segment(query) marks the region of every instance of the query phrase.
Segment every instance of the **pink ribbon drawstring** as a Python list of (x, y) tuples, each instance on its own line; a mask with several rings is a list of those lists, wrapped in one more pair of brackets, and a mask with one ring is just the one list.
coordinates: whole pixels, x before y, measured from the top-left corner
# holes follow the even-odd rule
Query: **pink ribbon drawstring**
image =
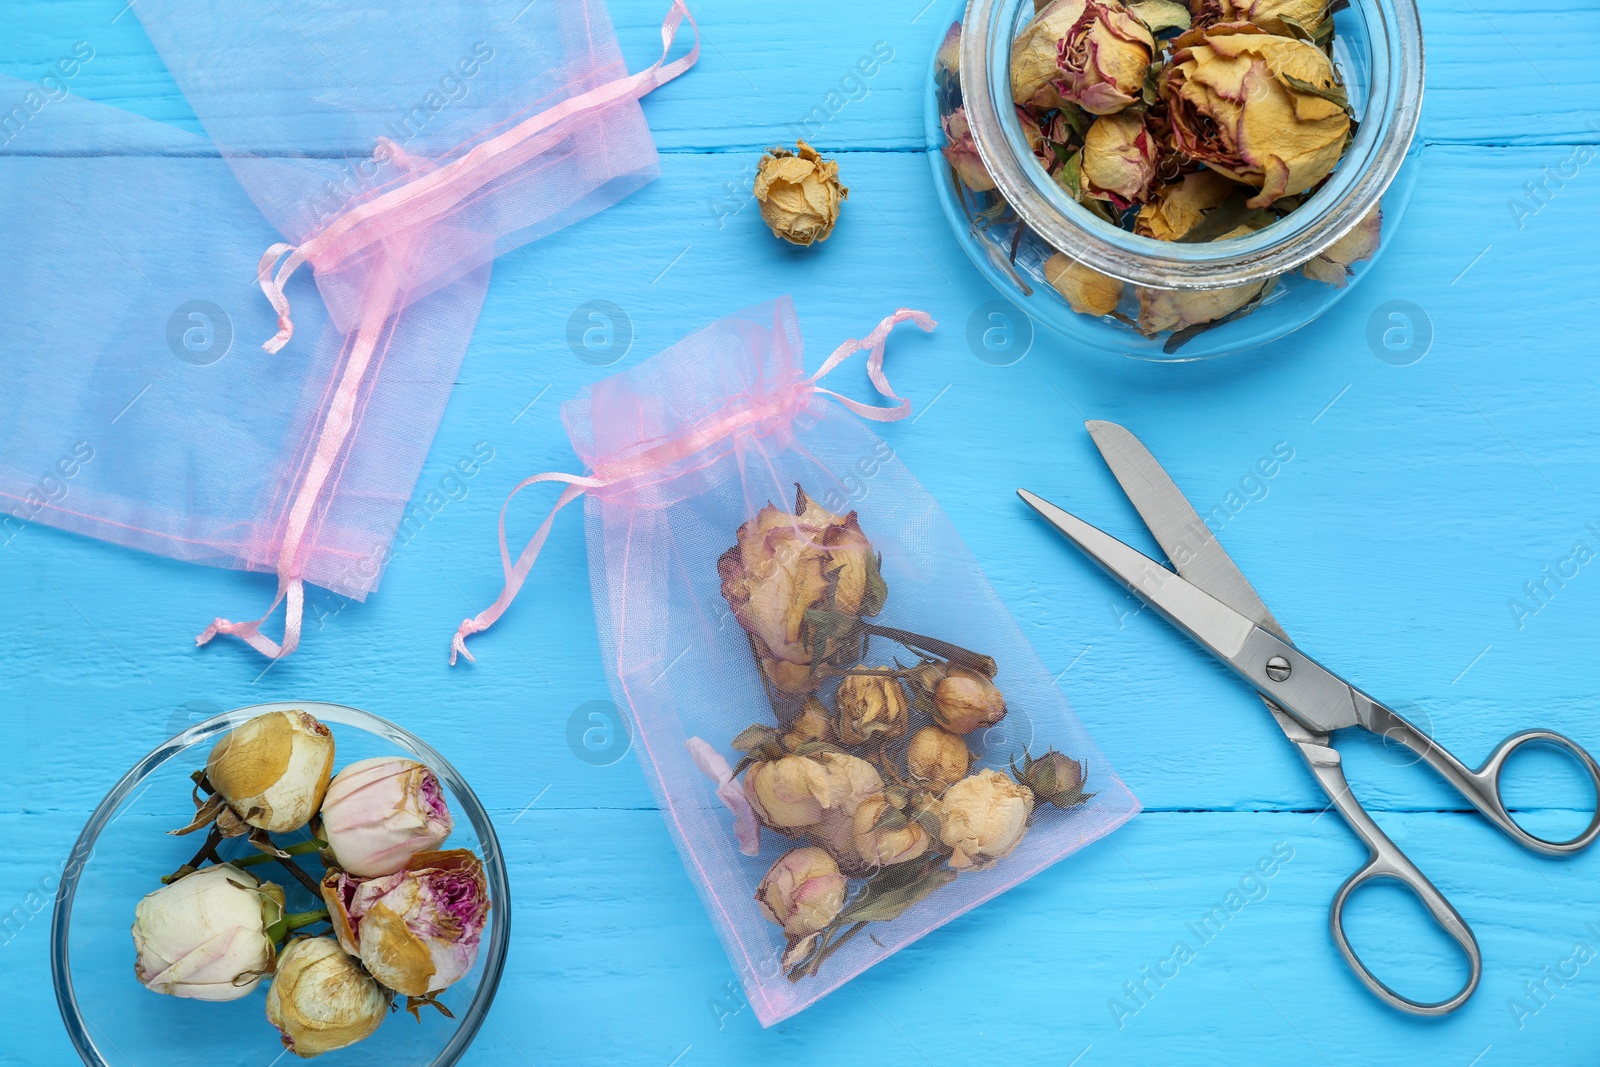
[[(258, 283), (277, 315), (278, 331), (262, 348), (276, 354), (293, 338), (294, 326), (284, 287), (302, 264), (333, 267), (380, 240), (401, 261), (418, 250), (425, 227), (449, 215), (480, 189), (532, 160), (558, 139), (557, 127), (570, 118), (630, 97), (639, 98), (682, 74), (695, 64), (700, 52), (698, 27), (682, 0), (675, 0), (662, 26), (662, 56), (650, 68), (603, 85), (528, 118), (502, 134), (477, 145), (447, 165), (437, 167), (404, 153), (388, 138), (379, 138), (379, 149), (409, 176), (402, 184), (343, 213), (303, 244), (274, 243), (258, 264)], [(277, 596), (263, 618), (240, 624), (218, 617), (195, 638), (203, 646), (219, 635), (236, 636), (267, 657), (277, 660), (297, 650), (303, 619), (304, 594), (302, 549), (317, 503), (352, 429), (357, 401), (391, 316), (404, 305), (394, 279), (388, 279), (364, 309), (307, 469), (289, 511), (277, 565), (279, 584)], [(680, 25), (687, 20), (696, 38), (689, 52), (670, 63), (665, 62)], [(287, 601), (284, 638), (280, 644), (260, 633), (261, 625)], [(504, 559), (509, 582), (515, 569)], [(502, 514), (501, 544), (505, 545)]]
[[(539, 474), (521, 481), (508, 495), (499, 515), (498, 536), (504, 579), (502, 591), (489, 607), (462, 622), (451, 642), (450, 664), (455, 665), (459, 655), (476, 662), (466, 646), (466, 638), (492, 627), (518, 595), (547, 538), (558, 512), (589, 489), (602, 488), (659, 470), (690, 457), (719, 440), (760, 423), (775, 413), (766, 406), (753, 405), (729, 411), (716, 421), (643, 452), (628, 461), (607, 468), (603, 477), (573, 475), (556, 472)], [(888, 422), (904, 419), (911, 411), (911, 403), (895, 394), (882, 369), (886, 339), (897, 324), (910, 320), (929, 333), (937, 326), (926, 312), (901, 308), (881, 321), (865, 339), (851, 339), (837, 347), (815, 374), (799, 383), (802, 387), (833, 398), (855, 414), (875, 421)], [(513, 566), (506, 537), (505, 516), (512, 500), (527, 486), (550, 481), (566, 483), (566, 487)], [(856, 352), (868, 350), (867, 375), (880, 395), (897, 403), (891, 407), (878, 407), (861, 403), (819, 386), (819, 381)], [(779, 399), (778, 405), (792, 404), (792, 399)]]
[[(484, 186), (508, 174), (544, 150), (548, 140), (536, 139), (570, 118), (630, 98), (639, 98), (683, 74), (698, 60), (700, 49), (698, 26), (682, 0), (674, 0), (662, 27), (663, 54), (653, 65), (633, 75), (609, 82), (528, 118), (502, 134), (477, 145), (452, 162), (421, 176), (415, 176), (372, 200), (341, 213), (323, 229), (297, 247), (283, 242), (269, 247), (258, 267), (258, 283), (278, 316), (278, 332), (262, 346), (269, 354), (279, 352), (294, 334), (285, 287), (298, 268), (309, 261), (314, 267), (336, 266), (401, 227), (423, 226), (447, 215)], [(666, 60), (679, 27), (687, 20), (695, 38), (689, 53), (668, 64)]]

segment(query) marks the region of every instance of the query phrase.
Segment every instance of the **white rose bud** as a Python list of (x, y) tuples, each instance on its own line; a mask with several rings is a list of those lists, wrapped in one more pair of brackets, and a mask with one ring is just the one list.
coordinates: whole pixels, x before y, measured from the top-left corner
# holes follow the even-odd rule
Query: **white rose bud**
[(354, 762), (332, 779), (321, 807), (322, 832), (340, 867), (359, 878), (386, 875), (403, 869), (414, 855), (435, 848), (450, 836), (453, 824), (440, 782), (430, 769), (417, 761), (396, 757), (381, 757)]
[(330, 729), (304, 711), (275, 711), (256, 716), (231, 731), (216, 744), (207, 760), (207, 779), (242, 823), (273, 833), (287, 833), (304, 827), (319, 808), (330, 780), (334, 758), (334, 742)]
[(371, 1035), (384, 1020), (392, 997), (331, 937), (318, 937), (295, 941), (284, 950), (266, 998), (266, 1018), (280, 1031), (284, 1047), (305, 1059), (352, 1045)]
[(824, 849), (804, 846), (787, 852), (776, 861), (761, 881), (755, 896), (762, 913), (792, 938), (804, 937), (824, 929), (837, 917), (845, 902), (847, 883), (834, 859)]
[(137, 954), (134, 973), (140, 982), (154, 992), (207, 1001), (229, 1001), (249, 995), (273, 966), (275, 948), (266, 928), (283, 916), (283, 891), (230, 864), (206, 866), (144, 897), (136, 907), (132, 934)]
[(1008, 776), (993, 770), (985, 769), (950, 786), (940, 799), (941, 840), (953, 850), (949, 865), (955, 870), (982, 869), (1007, 855), (1022, 841), (1034, 804), (1034, 793)]

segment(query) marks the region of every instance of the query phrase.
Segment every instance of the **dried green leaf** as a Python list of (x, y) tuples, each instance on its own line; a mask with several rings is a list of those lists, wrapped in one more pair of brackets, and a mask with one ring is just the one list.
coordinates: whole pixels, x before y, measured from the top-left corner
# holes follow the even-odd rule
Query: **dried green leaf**
[(957, 873), (947, 868), (941, 867), (926, 872), (916, 881), (886, 889), (878, 888), (879, 879), (873, 879), (863, 891), (839, 916), (839, 922), (889, 921), (898, 918), (909, 908), (956, 879)]
[(735, 750), (747, 753), (764, 745), (775, 743), (779, 740), (780, 732), (772, 726), (757, 723), (747, 727), (732, 739), (731, 746)]

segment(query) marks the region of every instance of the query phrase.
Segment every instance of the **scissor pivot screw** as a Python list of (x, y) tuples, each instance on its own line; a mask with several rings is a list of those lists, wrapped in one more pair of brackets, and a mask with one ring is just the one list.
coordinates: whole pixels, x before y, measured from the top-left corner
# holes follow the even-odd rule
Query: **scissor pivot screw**
[(1287, 680), (1292, 672), (1291, 664), (1282, 656), (1273, 656), (1266, 662), (1265, 669), (1268, 678), (1276, 682), (1281, 682)]

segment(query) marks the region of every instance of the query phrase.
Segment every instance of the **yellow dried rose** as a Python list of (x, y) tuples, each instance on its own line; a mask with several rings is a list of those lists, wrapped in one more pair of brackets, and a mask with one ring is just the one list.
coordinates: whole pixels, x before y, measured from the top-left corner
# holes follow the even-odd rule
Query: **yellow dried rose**
[(836, 734), (845, 745), (859, 745), (876, 738), (893, 739), (903, 735), (907, 726), (909, 702), (903, 687), (897, 678), (885, 675), (856, 674), (847, 676), (840, 681), (836, 697), (838, 714)]
[(887, 594), (874, 549), (861, 530), (854, 512), (841, 516), (832, 514), (797, 488), (796, 510), (791, 514), (768, 504), (751, 520), (739, 526), (736, 543), (718, 559), (721, 590), (742, 627), (749, 633), (762, 671), (778, 690), (795, 695), (812, 693), (821, 682), (813, 670), (813, 656), (820, 647), (826, 659), (837, 651), (839, 632), (815, 633), (807, 615), (815, 609), (826, 609), (832, 618), (843, 622), (878, 613)]
[(320, 807), (330, 782), (336, 747), (329, 727), (302, 710), (267, 712), (245, 721), (218, 741), (207, 759), (207, 779), (229, 808), (219, 816), (219, 827), (231, 836), (244, 833), (249, 826), (274, 833), (287, 833), (305, 826)]
[(1302, 29), (1314, 37), (1323, 32), (1328, 19), (1328, 0), (1190, 0), (1191, 23), (1198, 28), (1223, 23), (1247, 22), (1274, 34), (1287, 37), (1295, 36), (1295, 28)]
[(986, 769), (950, 785), (940, 800), (941, 841), (952, 850), (950, 866), (956, 870), (983, 869), (1013, 851), (1025, 834), (1034, 803), (1034, 794), (1007, 775)]
[(797, 245), (807, 246), (829, 238), (837, 221), (841, 202), (848, 198), (848, 189), (839, 182), (837, 161), (823, 159), (820, 154), (802, 139), (793, 153), (780, 146), (770, 150), (761, 160), (754, 185), (754, 193), (762, 217), (776, 236)]
[(1157, 177), (1158, 145), (1141, 114), (1129, 111), (1097, 118), (1085, 135), (1080, 167), (1083, 190), (1087, 195), (1111, 202), (1120, 209), (1146, 200)]
[(1215, 171), (1201, 170), (1184, 176), (1180, 181), (1167, 184), (1157, 190), (1150, 202), (1141, 207), (1135, 222), (1135, 233), (1163, 241), (1178, 241), (1201, 221), (1205, 213), (1219, 206), (1239, 189), (1239, 185)]
[(1055, 253), (1044, 263), (1043, 270), (1047, 282), (1065, 297), (1073, 310), (1081, 314), (1104, 316), (1115, 310), (1123, 292), (1123, 282), (1108, 276), (1062, 253)]
[(792, 938), (804, 937), (826, 928), (843, 908), (847, 890), (847, 883), (834, 860), (824, 849), (813, 847), (803, 847), (788, 851), (776, 861), (759, 884), (755, 897), (763, 914)]
[(1327, 54), (1305, 41), (1269, 34), (1242, 22), (1189, 31), (1177, 39), (1174, 53), (1158, 82), (1161, 96), (1167, 105), (1174, 145), (1186, 155), (1260, 192), (1246, 203), (1251, 207), (1264, 207), (1283, 196), (1305, 192), (1328, 176), (1343, 154), (1352, 127), (1343, 92)]
[(1002, 694), (989, 678), (978, 672), (952, 665), (934, 690), (932, 714), (938, 724), (953, 733), (963, 734), (998, 723), (1006, 715), (1006, 706)]
[(790, 724), (781, 739), (784, 746), (792, 751), (803, 745), (814, 742), (828, 742), (833, 740), (833, 733), (827, 709), (819, 699), (811, 697), (806, 699), (801, 712)]
[(1376, 207), (1347, 234), (1301, 268), (1306, 277), (1341, 287), (1346, 286), (1351, 264), (1370, 259), (1380, 244), (1382, 223), (1381, 207)]
[(859, 805), (852, 820), (854, 850), (865, 868), (871, 869), (908, 861), (924, 855), (932, 844), (932, 838), (920, 823), (892, 807), (883, 794), (867, 798)]
[[(1219, 288), (1194, 290), (1138, 289), (1139, 313), (1137, 323), (1139, 330), (1148, 336), (1168, 330), (1179, 330), (1224, 318), (1250, 303), (1275, 283), (1276, 279), (1270, 278), (1263, 281)], [(1248, 226), (1241, 226), (1218, 239), (1225, 240), (1246, 235), (1252, 231)]]
[(972, 756), (964, 738), (936, 726), (928, 726), (918, 731), (910, 740), (906, 754), (907, 768), (912, 778), (936, 793), (940, 793), (950, 785), (966, 776), (971, 765)]
[(761, 760), (751, 765), (744, 777), (744, 792), (759, 820), (770, 828), (793, 835), (818, 824), (827, 813), (843, 811), (853, 816), (855, 809), (864, 798), (882, 790), (883, 782), (876, 769), (867, 761), (844, 753), (822, 751), (807, 755), (792, 755), (773, 760)]
[(1092, 114), (1103, 115), (1119, 111), (1140, 99), (1148, 68), (1158, 49), (1150, 30), (1117, 0), (1057, 0), (1043, 7), (1018, 36), (1012, 47), (1011, 70), (1013, 100), (1020, 105), (1049, 109), (1073, 102)]

